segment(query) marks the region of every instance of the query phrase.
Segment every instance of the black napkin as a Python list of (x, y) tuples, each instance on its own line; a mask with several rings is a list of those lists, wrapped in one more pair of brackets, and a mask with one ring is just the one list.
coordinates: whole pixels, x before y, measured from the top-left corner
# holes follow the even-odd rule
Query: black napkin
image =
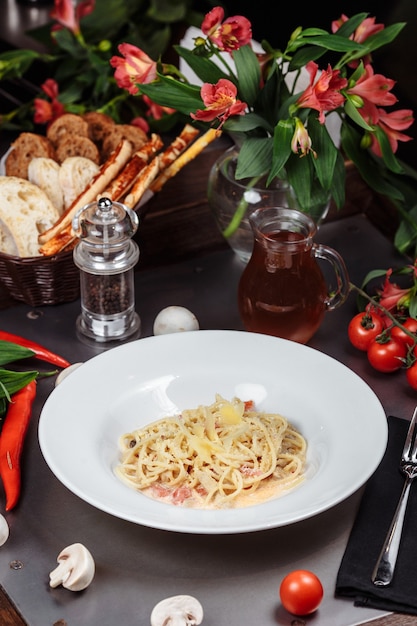
[(382, 610), (417, 615), (417, 483), (411, 487), (397, 562), (391, 584), (386, 587), (375, 586), (370, 579), (394, 513), (403, 487), (404, 477), (399, 470), (399, 464), (409, 424), (407, 420), (389, 416), (387, 421), (389, 430), (387, 448), (381, 463), (366, 485), (339, 570), (336, 582), (336, 596), (353, 597), (355, 606), (366, 606)]

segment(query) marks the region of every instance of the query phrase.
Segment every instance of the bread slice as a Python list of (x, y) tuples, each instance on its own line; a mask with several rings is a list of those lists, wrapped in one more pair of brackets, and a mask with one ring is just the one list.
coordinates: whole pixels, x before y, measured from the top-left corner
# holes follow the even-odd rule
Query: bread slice
[(83, 119), (88, 123), (88, 134), (90, 138), (96, 143), (101, 143), (106, 133), (108, 133), (115, 124), (114, 120), (109, 116), (105, 113), (93, 111), (89, 111), (82, 115)]
[(54, 120), (47, 129), (47, 137), (51, 142), (55, 148), (59, 145), (66, 135), (75, 136), (81, 136), (88, 137), (88, 123), (79, 115), (68, 113), (64, 113)]
[(35, 134), (36, 133), (22, 132), (11, 145), (12, 149), (5, 161), (5, 175), (28, 179), (28, 167), (31, 160), (36, 157), (46, 157), (54, 159), (56, 158), (54, 147), (46, 137)]
[(61, 188), (59, 178), (60, 166), (55, 160), (45, 157), (37, 157), (32, 159), (28, 167), (28, 180), (36, 185), (45, 191), (51, 201), (61, 214), (64, 207), (64, 195)]
[(143, 130), (136, 126), (127, 124), (115, 124), (104, 130), (103, 137), (101, 158), (106, 160), (122, 140), (128, 140), (132, 145), (133, 152), (135, 152), (142, 148), (149, 139), (147, 135)]
[(0, 219), (3, 223), (2, 238), (13, 237), (15, 253), (21, 257), (31, 257), (40, 255), (38, 238), (40, 231), (50, 228), (59, 218), (59, 212), (50, 200), (45, 192), (36, 185), (25, 179), (12, 176), (0, 176)]
[(66, 158), (73, 156), (81, 156), (89, 159), (98, 164), (100, 163), (100, 153), (95, 143), (89, 138), (84, 136), (70, 135), (68, 134), (56, 145), (56, 154), (58, 162), (62, 164)]
[(67, 209), (72, 203), (84, 190), (99, 170), (99, 166), (92, 160), (81, 156), (73, 156), (65, 159), (60, 166), (58, 175), (59, 185), (63, 195), (64, 208)]

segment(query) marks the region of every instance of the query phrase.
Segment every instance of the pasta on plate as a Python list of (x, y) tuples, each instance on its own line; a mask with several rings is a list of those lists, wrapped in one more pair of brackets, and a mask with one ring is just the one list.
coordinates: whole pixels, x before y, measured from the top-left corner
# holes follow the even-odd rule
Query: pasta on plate
[(261, 502), (286, 492), (302, 482), (304, 475), (307, 444), (303, 436), (282, 416), (276, 413), (258, 412), (252, 402), (245, 402), (236, 397), (229, 401), (217, 394), (212, 405), (201, 405), (194, 409), (183, 410), (179, 415), (163, 418), (144, 427), (122, 435), (119, 441), (122, 462), (115, 468), (116, 475), (128, 485), (153, 498), (174, 504), (195, 508), (217, 509), (247, 506)]

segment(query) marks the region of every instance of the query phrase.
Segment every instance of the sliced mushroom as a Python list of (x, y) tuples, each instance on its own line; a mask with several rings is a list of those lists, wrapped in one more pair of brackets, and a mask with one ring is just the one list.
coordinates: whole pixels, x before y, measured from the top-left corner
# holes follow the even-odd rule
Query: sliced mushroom
[(4, 516), (0, 514), (0, 546), (4, 545), (8, 539), (9, 537), (9, 527), (7, 522)]
[(72, 591), (80, 591), (86, 588), (92, 582), (95, 572), (95, 564), (92, 556), (86, 547), (79, 543), (74, 543), (61, 551), (57, 558), (58, 566), (50, 574), (50, 586), (54, 588), (60, 585)]
[(150, 621), (152, 626), (197, 626), (202, 623), (203, 617), (203, 610), (202, 606), (198, 600), (192, 596), (186, 595), (178, 595), (164, 599), (157, 604), (152, 611)]

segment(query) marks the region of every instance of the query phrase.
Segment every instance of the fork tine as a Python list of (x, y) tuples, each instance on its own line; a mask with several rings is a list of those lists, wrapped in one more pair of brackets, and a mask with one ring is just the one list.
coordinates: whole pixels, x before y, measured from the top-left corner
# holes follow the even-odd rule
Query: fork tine
[(417, 407), (416, 407), (413, 414), (412, 419), (410, 423), (404, 447), (402, 456), (403, 460), (408, 461), (416, 461), (417, 457), (417, 437), (415, 437), (415, 433), (417, 424)]

